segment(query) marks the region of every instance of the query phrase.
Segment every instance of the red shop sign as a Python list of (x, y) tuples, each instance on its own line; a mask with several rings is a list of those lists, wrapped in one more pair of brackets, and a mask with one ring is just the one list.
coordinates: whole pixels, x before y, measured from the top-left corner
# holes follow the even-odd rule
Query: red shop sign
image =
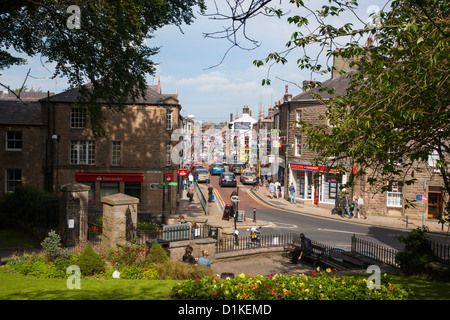
[[(319, 171), (321, 172), (328, 171), (328, 168), (329, 167), (321, 166), (314, 166), (306, 165), (290, 164), (290, 168), (295, 169), (309, 171)], [(339, 170), (331, 169), (329, 171), (331, 173), (340, 173)]]
[(89, 181), (112, 182), (142, 182), (144, 174), (123, 174), (117, 173), (119, 174), (111, 173), (75, 173), (75, 180), (80, 182), (85, 181)]
[(174, 174), (172, 173), (170, 174), (165, 174), (165, 177), (164, 181), (167, 182), (173, 182), (174, 180)]
[(188, 175), (188, 170), (185, 168), (182, 168), (178, 169), (178, 176), (182, 176), (183, 177)]

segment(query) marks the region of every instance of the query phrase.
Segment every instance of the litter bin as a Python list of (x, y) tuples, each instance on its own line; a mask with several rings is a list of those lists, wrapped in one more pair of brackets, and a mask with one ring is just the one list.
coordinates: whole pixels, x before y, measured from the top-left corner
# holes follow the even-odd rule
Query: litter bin
[(222, 220), (229, 220), (231, 215), (232, 218), (233, 214), (233, 210), (231, 205), (230, 204), (226, 204), (224, 208), (224, 210)]

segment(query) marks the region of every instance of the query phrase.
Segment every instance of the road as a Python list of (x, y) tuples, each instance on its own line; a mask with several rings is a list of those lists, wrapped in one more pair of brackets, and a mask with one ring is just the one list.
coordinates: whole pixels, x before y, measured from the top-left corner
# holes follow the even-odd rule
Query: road
[[(403, 248), (403, 244), (395, 238), (400, 235), (406, 236), (409, 232), (397, 229), (378, 226), (362, 225), (355, 223), (348, 219), (338, 220), (296, 212), (282, 210), (273, 206), (268, 205), (248, 191), (253, 187), (249, 185), (242, 185), (239, 181), (239, 174), (237, 188), (229, 187), (220, 187), (218, 183), (219, 176), (212, 176), (211, 184), (219, 193), (219, 201), (226, 204), (231, 204), (230, 196), (232, 192), (238, 189), (239, 199), (239, 210), (245, 210), (247, 219), (253, 219), (254, 208), (256, 211), (256, 220), (267, 221), (271, 222), (275, 226), (261, 229), (262, 233), (272, 234), (289, 233), (298, 233), (303, 232), (307, 237), (334, 247), (346, 249), (350, 249), (351, 241), (351, 237), (355, 234), (358, 238), (369, 241), (376, 244), (399, 250)], [(244, 235), (248, 231), (244, 230), (240, 230), (240, 235)], [(276, 201), (285, 201), (284, 200), (272, 200), (271, 203), (276, 203)]]

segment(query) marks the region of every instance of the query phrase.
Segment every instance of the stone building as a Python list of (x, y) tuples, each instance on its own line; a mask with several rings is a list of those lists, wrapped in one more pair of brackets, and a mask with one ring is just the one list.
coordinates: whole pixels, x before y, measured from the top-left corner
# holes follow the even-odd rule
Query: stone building
[[(6, 185), (21, 184), (29, 184), (56, 193), (59, 186), (74, 182), (90, 185), (89, 204), (93, 206), (101, 206), (101, 197), (120, 192), (138, 198), (140, 211), (155, 213), (170, 213), (176, 211), (178, 193), (176, 185), (178, 164), (173, 162), (171, 156), (173, 146), (179, 141), (173, 141), (172, 132), (181, 125), (180, 118), (181, 107), (176, 94), (162, 94), (160, 85), (147, 87), (146, 96), (134, 102), (128, 101), (123, 112), (114, 112), (103, 106), (105, 137), (95, 137), (89, 126), (89, 118), (86, 108), (75, 103), (79, 95), (79, 89), (69, 90), (55, 95), (51, 95), (20, 109), (32, 108), (33, 113), (29, 112), (27, 116), (33, 115), (32, 123), (27, 123), (22, 127), (18, 122), (8, 126), (2, 122), (12, 122), (17, 115), (17, 101), (2, 102), (1, 106), (16, 115), (4, 120), (2, 116), (1, 130), (9, 134), (5, 142), (11, 146), (21, 136), (10, 133), (22, 131), (22, 147), (20, 151), (3, 146), (2, 151), (9, 160), (1, 163), (3, 178)], [(0, 193), (13, 191), (2, 186)]]
[[(326, 124), (325, 113), (326, 107), (313, 96), (312, 92), (318, 92), (318, 87), (308, 89), (294, 97), (286, 92), (281, 103), (277, 104), (279, 116), (279, 126), (282, 145), (279, 155), (285, 159), (285, 194), (288, 198), (287, 188), (293, 182), (297, 192), (297, 203), (317, 205), (330, 208), (334, 207), (336, 197), (341, 185), (347, 182), (352, 171), (352, 163), (348, 163), (349, 173), (344, 174), (332, 169), (333, 163), (332, 159), (328, 162), (316, 167), (312, 165), (315, 155), (311, 150), (305, 148), (305, 138), (300, 132), (300, 128), (296, 123), (300, 120), (315, 124)], [(427, 162), (418, 163), (417, 167), (422, 171), (415, 171), (416, 184), (408, 186), (394, 181), (389, 182), (389, 191), (380, 193), (367, 182), (367, 176), (358, 178), (352, 190), (345, 190), (349, 193), (361, 195), (365, 202), (366, 212), (370, 214), (433, 218), (438, 218), (442, 213), (444, 196), (442, 191), (443, 183), (442, 177), (435, 167), (436, 159), (431, 155)], [(333, 96), (343, 95), (350, 81), (338, 71), (353, 72), (358, 72), (349, 67), (350, 62), (338, 60), (334, 62), (336, 69), (333, 73), (332, 78), (323, 82), (321, 87), (331, 87), (335, 89)], [(422, 197), (428, 200), (423, 202), (419, 200), (415, 202), (416, 206), (407, 206), (407, 201), (413, 201)], [(328, 92), (319, 92), (325, 102), (332, 97)], [(400, 160), (398, 165), (402, 165)]]

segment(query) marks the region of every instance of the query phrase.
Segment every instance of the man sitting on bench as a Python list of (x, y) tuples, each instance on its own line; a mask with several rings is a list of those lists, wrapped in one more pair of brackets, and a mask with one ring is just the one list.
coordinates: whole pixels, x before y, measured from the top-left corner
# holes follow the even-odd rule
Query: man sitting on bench
[(297, 264), (300, 259), (301, 261), (302, 257), (304, 257), (310, 255), (313, 251), (313, 247), (310, 239), (305, 237), (305, 236), (302, 232), (300, 235), (301, 242), (301, 246), (294, 249), (292, 256), (292, 263)]

